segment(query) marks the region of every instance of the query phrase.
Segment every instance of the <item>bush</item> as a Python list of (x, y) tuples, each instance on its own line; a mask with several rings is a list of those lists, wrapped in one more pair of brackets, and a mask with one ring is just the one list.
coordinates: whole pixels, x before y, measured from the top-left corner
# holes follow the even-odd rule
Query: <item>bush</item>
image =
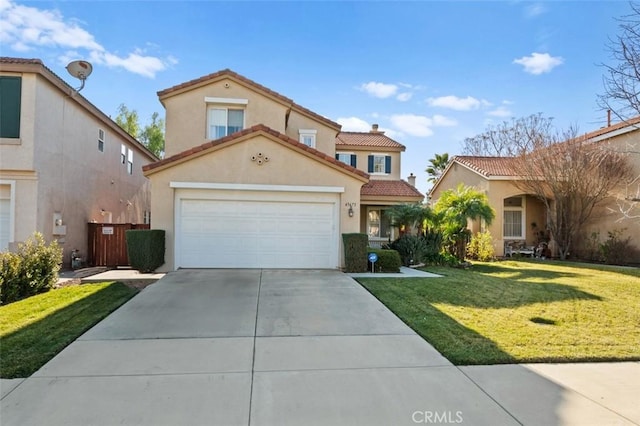
[(368, 237), (366, 234), (358, 233), (351, 233), (349, 234), (342, 234), (343, 243), (344, 245), (345, 267), (345, 272), (350, 273), (367, 272), (367, 253)]
[(6, 252), (0, 253), (0, 302), (4, 304), (13, 302), (36, 294), (48, 291), (57, 283), (59, 269), (62, 262), (62, 250), (55, 241), (47, 245), (42, 234), (36, 232), (30, 239), (19, 245), (16, 253)]
[(131, 268), (144, 272), (152, 272), (165, 263), (164, 259), (165, 251), (165, 230), (143, 229), (137, 229), (135, 230), (127, 230), (125, 233), (128, 257)]
[(627, 229), (620, 229), (608, 232), (608, 238), (605, 242), (600, 244), (600, 251), (603, 259), (606, 264), (621, 265), (627, 265), (635, 257), (637, 257), (637, 253), (630, 243), (631, 237), (622, 238), (622, 234)]
[(472, 236), (467, 248), (467, 255), (469, 258), (481, 261), (490, 261), (494, 259), (495, 255), (495, 251), (493, 245), (493, 240), (490, 232), (486, 231), (487, 232), (479, 232)]
[(403, 266), (409, 266), (421, 263), (426, 251), (426, 243), (423, 237), (413, 235), (405, 234), (388, 245), (389, 248), (398, 252)]
[[(374, 253), (378, 255), (378, 259), (375, 263), (375, 272), (396, 273), (400, 272), (400, 266), (402, 266), (400, 255), (396, 250), (382, 249), (368, 248), (367, 253)], [(364, 255), (368, 265), (368, 271), (371, 271), (371, 264), (368, 260), (368, 255)]]

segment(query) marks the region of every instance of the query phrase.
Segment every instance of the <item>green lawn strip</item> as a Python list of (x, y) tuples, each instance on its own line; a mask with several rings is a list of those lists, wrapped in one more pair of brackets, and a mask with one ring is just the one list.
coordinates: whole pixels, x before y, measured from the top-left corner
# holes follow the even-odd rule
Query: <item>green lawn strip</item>
[(363, 278), (358, 281), (453, 363), (459, 365), (508, 363), (513, 362), (566, 362), (640, 359), (640, 283), (640, 271), (636, 269), (553, 262), (519, 261), (477, 263), (469, 270), (442, 268), (429, 268), (430, 272), (442, 274), (443, 278), (417, 278), (405, 279)]
[(105, 282), (107, 283), (87, 284), (57, 289), (0, 307), (0, 378), (9, 378), (28, 377), (73, 341), (98, 322), (135, 295), (138, 291), (118, 282)]

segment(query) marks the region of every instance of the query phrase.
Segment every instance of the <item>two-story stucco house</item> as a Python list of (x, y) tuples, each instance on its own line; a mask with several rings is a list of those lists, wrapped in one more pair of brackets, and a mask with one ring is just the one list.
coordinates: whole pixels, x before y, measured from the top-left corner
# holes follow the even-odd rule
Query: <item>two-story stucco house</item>
[(166, 262), (161, 269), (166, 271), (186, 267), (340, 268), (343, 264), (341, 233), (367, 232), (374, 243), (395, 236), (382, 212), (388, 206), (404, 202), (420, 202), (424, 198), (414, 187), (400, 178), (400, 154), (406, 148), (375, 129), (366, 133), (341, 132), (340, 125), (249, 79), (229, 70), (224, 70), (157, 92), (166, 112), (166, 159), (143, 167), (152, 187), (152, 228), (166, 230)]
[(150, 194), (147, 180), (142, 172), (142, 166), (159, 159), (124, 131), (113, 121), (43, 64), (41, 60), (1, 57), (0, 65), (0, 250), (12, 249), (19, 242), (26, 240), (36, 231), (42, 233), (47, 241), (57, 240), (64, 249), (64, 264), (70, 264), (70, 252), (76, 249), (86, 256), (88, 237), (88, 222), (109, 223), (144, 223), (150, 212)]
[[(509, 255), (512, 250), (522, 250), (529, 255), (541, 241), (548, 241), (551, 236), (547, 231), (547, 213), (544, 204), (533, 195), (525, 193), (513, 183), (520, 177), (514, 171), (511, 157), (455, 156), (430, 191), (430, 197), (435, 203), (444, 191), (454, 188), (460, 183), (474, 187), (486, 193), (490, 204), (496, 212), (496, 217), (492, 224), (485, 228), (493, 235), (495, 252), (497, 256)], [(624, 230), (623, 237), (631, 237), (630, 244), (640, 251), (640, 222), (637, 217), (640, 210), (640, 154), (640, 116), (628, 121), (609, 125), (581, 136), (590, 143), (599, 143), (606, 144), (606, 148), (626, 153), (634, 171), (635, 180), (620, 188), (593, 211), (589, 221), (579, 235), (574, 235), (575, 243), (573, 251), (576, 257), (585, 256), (586, 244), (593, 233), (598, 234), (602, 243), (607, 237), (607, 233), (618, 230)], [(475, 222), (471, 224), (471, 232), (478, 232), (482, 228), (480, 223)], [(627, 217), (622, 213), (625, 209), (631, 212)], [(635, 259), (633, 263), (639, 263), (640, 259)]]

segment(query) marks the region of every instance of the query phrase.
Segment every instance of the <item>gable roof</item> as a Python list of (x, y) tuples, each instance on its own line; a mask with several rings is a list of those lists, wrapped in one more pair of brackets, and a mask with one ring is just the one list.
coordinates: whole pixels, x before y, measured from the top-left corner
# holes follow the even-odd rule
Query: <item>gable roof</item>
[(512, 166), (514, 159), (510, 157), (499, 157), (477, 156), (454, 156), (451, 162), (456, 162), (465, 166), (485, 177), (508, 176), (517, 176), (513, 172)]
[(77, 103), (93, 116), (104, 123), (110, 130), (129, 141), (132, 146), (135, 147), (152, 161), (159, 159), (145, 146), (126, 132), (113, 120), (89, 101), (50, 69), (40, 59), (34, 58), (24, 58), (0, 57), (0, 71), (22, 73), (33, 73), (41, 76), (66, 95), (72, 101)]
[(339, 131), (341, 129), (341, 125), (306, 108), (296, 103), (291, 99), (280, 94), (262, 85), (227, 68), (168, 88), (157, 92), (157, 94), (161, 101), (166, 98), (203, 86), (224, 78), (231, 78), (262, 93), (275, 100), (299, 112), (325, 124)]
[(403, 180), (371, 180), (361, 187), (361, 196), (379, 196), (402, 197), (415, 197), (421, 200), (424, 198), (424, 195), (411, 185)]
[(362, 171), (338, 160), (285, 135), (262, 124), (259, 124), (219, 139), (213, 140), (171, 156), (162, 160), (143, 166), (143, 171), (146, 175), (188, 160), (194, 157), (202, 155), (207, 151), (211, 149), (259, 134), (267, 135), (293, 148), (304, 151), (311, 157), (323, 162), (332, 167), (357, 177), (364, 181), (369, 180), (369, 175)]
[(379, 147), (384, 148), (397, 148), (403, 151), (405, 150), (405, 146), (388, 137), (382, 132), (340, 132), (336, 137), (336, 147), (347, 146)]

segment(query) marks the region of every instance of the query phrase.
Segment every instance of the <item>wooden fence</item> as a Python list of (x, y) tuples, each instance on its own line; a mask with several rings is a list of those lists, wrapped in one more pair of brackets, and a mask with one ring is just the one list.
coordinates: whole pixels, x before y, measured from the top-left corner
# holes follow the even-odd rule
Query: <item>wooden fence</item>
[(116, 224), (88, 223), (88, 243), (87, 266), (105, 266), (110, 267), (129, 266), (129, 261), (126, 246), (125, 231), (132, 229), (148, 229), (151, 227), (147, 224)]

